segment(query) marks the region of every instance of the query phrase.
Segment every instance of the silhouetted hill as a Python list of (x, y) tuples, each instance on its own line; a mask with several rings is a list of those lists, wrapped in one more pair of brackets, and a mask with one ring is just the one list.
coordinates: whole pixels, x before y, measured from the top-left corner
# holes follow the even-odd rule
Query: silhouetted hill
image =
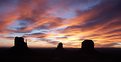
[(82, 43), (81, 47), (79, 48), (63, 48), (63, 43), (59, 43), (57, 46), (57, 48), (44, 48), (36, 49), (38, 48), (30, 49), (28, 48), (27, 43), (28, 42), (25, 42), (23, 37), (15, 37), (14, 42), (14, 46), (11, 48), (1, 48), (0, 51), (0, 61), (3, 62), (118, 62), (116, 61), (120, 62), (121, 61), (120, 56), (121, 58), (121, 49), (111, 48), (99, 48), (95, 49), (94, 46), (94, 42), (91, 40), (84, 40)]

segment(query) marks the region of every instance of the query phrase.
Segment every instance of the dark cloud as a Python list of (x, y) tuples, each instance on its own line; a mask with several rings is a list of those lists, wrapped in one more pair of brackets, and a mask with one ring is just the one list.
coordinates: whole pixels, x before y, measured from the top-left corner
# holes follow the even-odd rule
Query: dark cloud
[(117, 45), (118, 42), (120, 42), (121, 28), (120, 13), (121, 15), (121, 0), (51, 0), (10, 0), (0, 0), (0, 25), (1, 30), (0, 28), (1, 39), (3, 37), (10, 38), (12, 37), (13, 38), (12, 34), (14, 33), (14, 35), (22, 35), (26, 37), (27, 38), (31, 37), (34, 38), (39, 38), (40, 41), (46, 42), (52, 44), (56, 44), (60, 41), (61, 41), (67, 46), (79, 46), (78, 42), (79, 42), (83, 39), (90, 39), (95, 40), (96, 44), (103, 45), (105, 45), (105, 47), (109, 47)]

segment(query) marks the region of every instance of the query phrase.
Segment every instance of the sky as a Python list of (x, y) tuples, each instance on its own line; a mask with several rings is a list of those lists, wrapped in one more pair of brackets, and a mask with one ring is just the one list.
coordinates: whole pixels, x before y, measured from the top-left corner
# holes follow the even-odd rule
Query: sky
[(80, 48), (81, 46), (81, 42), (86, 39), (90, 39), (94, 41), (96, 49), (97, 48), (121, 48), (121, 16), (121, 0), (0, 0), (0, 47), (12, 47), (14, 43), (14, 37), (18, 36), (21, 37), (21, 36), (25, 38), (27, 40), (29, 48), (51, 48), (56, 47), (59, 42), (61, 42), (64, 44), (64, 48)]

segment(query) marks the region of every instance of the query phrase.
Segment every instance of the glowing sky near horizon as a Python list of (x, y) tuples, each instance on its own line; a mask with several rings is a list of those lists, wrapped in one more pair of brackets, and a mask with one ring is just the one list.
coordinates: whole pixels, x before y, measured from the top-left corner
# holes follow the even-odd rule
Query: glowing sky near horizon
[(9, 47), (13, 46), (14, 37), (17, 36), (23, 36), (28, 42), (28, 46), (31, 47), (38, 47), (43, 48), (50, 47), (56, 47), (59, 42), (63, 42), (64, 46), (64, 47), (71, 48), (80, 48), (81, 42), (85, 39), (92, 39), (95, 43), (95, 47), (104, 47), (102, 48), (113, 47), (120, 48), (121, 46), (121, 4), (121, 0), (0, 0), (0, 47)]

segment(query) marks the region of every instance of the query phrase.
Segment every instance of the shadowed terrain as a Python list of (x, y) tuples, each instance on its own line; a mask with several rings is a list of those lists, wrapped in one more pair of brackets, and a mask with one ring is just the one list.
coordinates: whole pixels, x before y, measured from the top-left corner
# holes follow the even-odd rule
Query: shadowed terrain
[(91, 40), (84, 40), (82, 43), (82, 44), (81, 48), (63, 48), (63, 43), (59, 43), (57, 46), (57, 48), (33, 48), (29, 49), (27, 45), (27, 42), (24, 42), (24, 38), (22, 37), (15, 37), (15, 42), (14, 40), (15, 44), (14, 42), (15, 45), (11, 48), (0, 48), (0, 58), (1, 62), (114, 62), (121, 61), (120, 56), (121, 58), (121, 49), (119, 48), (94, 48), (94, 42)]
[(70, 62), (68, 61), (72, 62), (76, 62), (74, 61), (81, 62), (115, 62), (119, 61), (117, 62), (121, 61), (120, 56), (121, 58), (121, 49), (119, 48), (98, 48), (94, 50), (98, 51), (98, 53), (92, 54), (81, 54), (81, 52), (79, 51), (82, 51), (78, 48), (73, 48), (75, 49), (71, 48), (67, 48), (63, 50), (65, 51), (58, 53), (60, 54), (55, 53), (57, 54), (54, 53), (55, 49), (56, 48), (43, 48), (37, 49), (33, 48), (35, 49), (29, 49), (32, 51), (28, 53), (21, 53), (23, 54), (19, 53), (21, 54), (10, 53), (9, 48), (0, 48), (0, 61), (3, 62)]

